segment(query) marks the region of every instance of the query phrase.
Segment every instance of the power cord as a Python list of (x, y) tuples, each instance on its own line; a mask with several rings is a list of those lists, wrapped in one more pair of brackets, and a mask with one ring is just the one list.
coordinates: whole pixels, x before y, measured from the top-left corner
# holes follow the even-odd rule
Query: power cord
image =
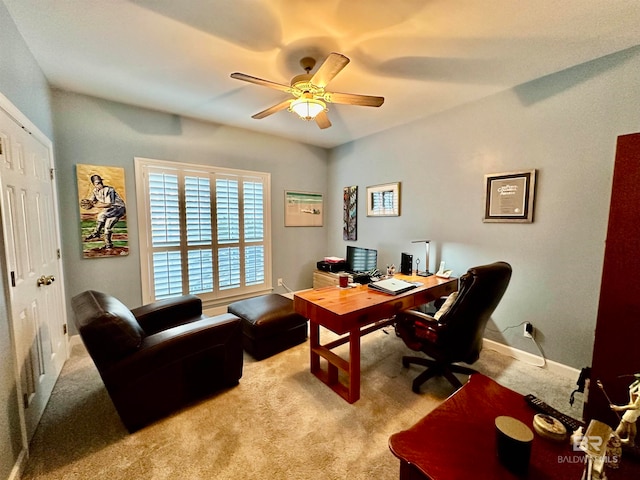
[(590, 377), (591, 367), (583, 367), (580, 372), (579, 377), (576, 384), (578, 388), (571, 392), (570, 396), (569, 403), (572, 407), (575, 400), (575, 394), (580, 393), (584, 394), (588, 379), (590, 381)]
[[(540, 354), (542, 360), (542, 364), (537, 364), (524, 361), (529, 365), (537, 367), (542, 368), (546, 367), (547, 361), (543, 352), (541, 348), (534, 337), (530, 335), (529, 339), (530, 338), (535, 345)], [(503, 333), (508, 330), (513, 328), (517, 328), (531, 322), (524, 321), (516, 325), (512, 325), (505, 328), (501, 330), (494, 329), (487, 327), (485, 329), (498, 333)]]
[(542, 358), (542, 363), (540, 364), (533, 364), (535, 363), (525, 362), (531, 365), (537, 367), (542, 368), (546, 367), (547, 362), (543, 352), (541, 348), (533, 336), (532, 335), (531, 339), (536, 346), (540, 354), (541, 360)]
[(283, 286), (288, 293), (292, 293), (294, 291), (288, 287), (284, 282), (281, 282), (282, 288)]
[(527, 323), (529, 323), (528, 321), (524, 321), (520, 323), (519, 324), (506, 327), (502, 330), (493, 329), (487, 326), (486, 329), (497, 333), (503, 333), (508, 330), (514, 328), (520, 327)]

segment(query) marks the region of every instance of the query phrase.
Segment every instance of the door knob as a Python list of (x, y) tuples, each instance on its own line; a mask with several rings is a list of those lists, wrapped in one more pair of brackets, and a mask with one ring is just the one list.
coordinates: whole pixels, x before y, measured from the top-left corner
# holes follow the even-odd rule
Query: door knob
[(37, 279), (37, 286), (39, 287), (43, 285), (50, 285), (54, 280), (55, 282), (55, 277), (52, 275), (47, 276), (43, 275)]

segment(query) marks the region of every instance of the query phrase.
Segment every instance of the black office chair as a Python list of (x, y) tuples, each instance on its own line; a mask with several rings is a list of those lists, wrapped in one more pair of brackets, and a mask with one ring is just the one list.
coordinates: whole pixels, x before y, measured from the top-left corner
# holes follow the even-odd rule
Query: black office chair
[(497, 262), (488, 265), (471, 268), (459, 280), (459, 290), (450, 296), (434, 316), (415, 310), (407, 310), (396, 315), (396, 332), (411, 350), (423, 352), (431, 358), (404, 356), (402, 361), (405, 368), (412, 364), (427, 365), (427, 369), (414, 379), (412, 389), (415, 393), (419, 393), (421, 385), (434, 376), (443, 376), (457, 389), (463, 385), (453, 373), (471, 374), (476, 372), (471, 368), (455, 364), (461, 362), (472, 364), (478, 360), (482, 345), (485, 326), (504, 294), (510, 281), (512, 270), (507, 262)]

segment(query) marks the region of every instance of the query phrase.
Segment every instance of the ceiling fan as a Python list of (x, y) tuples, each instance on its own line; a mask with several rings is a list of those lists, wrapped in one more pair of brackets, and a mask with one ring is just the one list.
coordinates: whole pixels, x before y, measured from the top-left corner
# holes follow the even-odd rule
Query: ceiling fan
[(328, 84), (350, 61), (346, 56), (334, 52), (329, 55), (314, 74), (310, 73), (317, 61), (309, 56), (301, 59), (300, 64), (306, 73), (293, 77), (288, 85), (273, 82), (241, 73), (231, 73), (232, 78), (279, 90), (291, 94), (294, 98), (289, 98), (252, 116), (255, 119), (261, 119), (284, 109), (297, 113), (304, 120), (314, 120), (320, 129), (324, 129), (331, 126), (327, 113), (326, 103), (330, 103), (377, 107), (381, 106), (384, 101), (384, 97), (332, 92), (324, 90)]

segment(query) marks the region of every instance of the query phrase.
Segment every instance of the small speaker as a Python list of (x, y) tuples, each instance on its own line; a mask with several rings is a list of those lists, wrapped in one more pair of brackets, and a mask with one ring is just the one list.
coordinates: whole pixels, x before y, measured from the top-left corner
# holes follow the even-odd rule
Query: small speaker
[(402, 274), (406, 275), (410, 275), (412, 274), (413, 266), (413, 256), (410, 254), (406, 253), (402, 253), (401, 260), (401, 268), (400, 270)]
[(530, 459), (532, 442), (534, 438), (533, 431), (524, 423), (512, 417), (506, 416), (500, 416), (495, 419), (496, 437), (496, 446), (498, 459), (507, 469), (518, 475), (524, 475), (528, 470)]

